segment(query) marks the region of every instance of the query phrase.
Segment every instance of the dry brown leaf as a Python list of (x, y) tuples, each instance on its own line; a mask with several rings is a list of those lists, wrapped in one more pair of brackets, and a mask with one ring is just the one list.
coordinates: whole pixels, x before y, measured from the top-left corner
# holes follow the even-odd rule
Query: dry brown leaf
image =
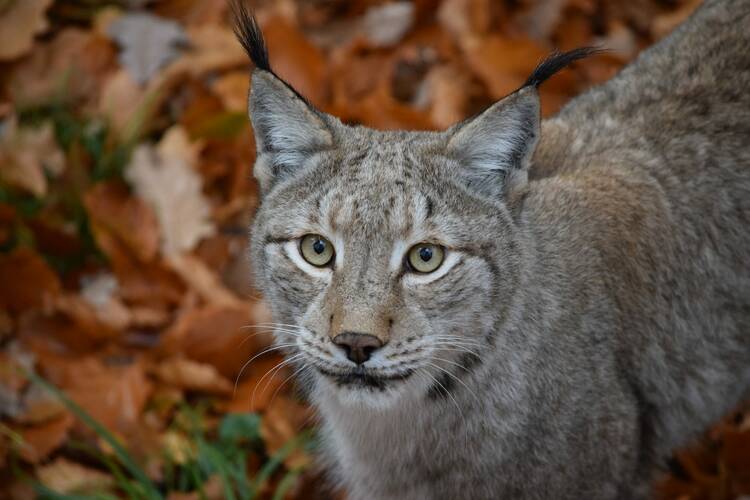
[(187, 77), (191, 76), (196, 78), (211, 72), (219, 72), (227, 69), (245, 66), (248, 62), (247, 56), (229, 27), (214, 25), (189, 26), (187, 31), (190, 41), (190, 49), (184, 52), (181, 57), (168, 66), (155, 78), (150, 82), (147, 88), (147, 93), (159, 92), (164, 100), (175, 86)]
[(64, 413), (55, 419), (36, 426), (26, 427), (20, 431), (23, 441), (21, 448), (21, 457), (26, 461), (30, 463), (38, 463), (46, 458), (51, 453), (58, 448), (65, 442), (74, 423), (73, 417), (69, 413)]
[(131, 312), (119, 298), (119, 286), (115, 277), (109, 273), (100, 273), (93, 276), (84, 276), (81, 281), (81, 297), (85, 301), (93, 308), (98, 320), (104, 324), (116, 330), (124, 330), (131, 324), (132, 320)]
[(547, 50), (532, 40), (523, 38), (509, 39), (494, 34), (475, 40), (470, 40), (465, 43), (464, 48), (468, 65), (487, 86), (490, 92), (491, 98), (498, 99), (507, 95), (519, 88), (532, 72), (538, 63), (548, 54)]
[(39, 425), (62, 416), (66, 411), (62, 402), (48, 391), (38, 385), (31, 385), (24, 394), (21, 404), (22, 406), (20, 413), (13, 418), (16, 422), (28, 425)]
[(182, 24), (191, 25), (206, 25), (217, 24), (225, 20), (228, 8), (228, 3), (224, 2), (217, 2), (214, 0), (161, 0), (154, 5), (154, 11), (163, 16), (178, 19)]
[(107, 39), (93, 32), (72, 28), (66, 28), (59, 32), (51, 41), (38, 45), (29, 57), (19, 62), (9, 74), (8, 91), (13, 102), (20, 105), (28, 106), (52, 102), (65, 88), (66, 98), (73, 102), (79, 102), (78, 109), (84, 109), (84, 104), (97, 103), (102, 80), (115, 64), (115, 50)]
[(18, 341), (14, 340), (5, 345), (2, 351), (0, 349), (0, 385), (13, 393), (18, 393), (28, 385), (29, 382), (23, 371), (33, 371), (35, 360), (33, 353), (26, 349)]
[(492, 0), (444, 0), (440, 5), (437, 16), (440, 23), (446, 30), (459, 40), (476, 37), (487, 33), (490, 28), (490, 24), (492, 20)]
[[(57, 296), (61, 290), (61, 284), (59, 278), (42, 258), (31, 249), (24, 247), (20, 247), (11, 253), (0, 253), (0, 284), (0, 307), (5, 308), (15, 315), (29, 308), (41, 306), (46, 298)], [(13, 284), (11, 287), (6, 284)]]
[(45, 172), (59, 177), (65, 166), (65, 157), (55, 141), (53, 128), (51, 123), (47, 122), (36, 128), (18, 128), (16, 116), (12, 116), (0, 125), (0, 179), (9, 184), (25, 190), (40, 198), (47, 193), (47, 182)]
[(276, 369), (284, 359), (277, 355), (264, 355), (252, 361), (243, 372), (243, 379), (237, 386), (232, 398), (226, 406), (226, 411), (231, 413), (264, 412), (273, 398), (287, 396), (285, 388), (291, 390), (293, 386), (290, 369), (286, 367)]
[[(75, 331), (77, 335), (84, 336), (92, 341), (94, 345), (118, 338), (121, 332), (117, 329), (128, 324), (127, 312), (112, 307), (108, 310), (93, 304), (80, 295), (69, 293), (63, 293), (49, 300), (44, 311), (49, 315), (62, 314), (69, 322), (70, 328)], [(118, 317), (106, 317), (106, 312), (114, 312)]]
[(382, 130), (396, 130), (400, 129), (423, 130), (432, 130), (436, 128), (427, 113), (396, 101), (382, 85), (378, 90), (360, 101), (359, 106), (356, 110), (357, 120), (368, 126)]
[(23, 55), (31, 50), (35, 36), (43, 32), (49, 27), (45, 15), (46, 11), (54, 0), (11, 0), (8, 7), (8, 1), (1, 5), (5, 8), (0, 13), (0, 61), (7, 61)]
[(146, 403), (152, 391), (153, 385), (146, 377), (144, 363), (137, 359), (132, 360), (122, 356), (113, 359), (107, 363), (104, 356), (61, 356), (48, 352), (36, 350), (46, 376), (95, 419), (117, 434), (126, 435), (134, 427), (140, 425), (140, 418)]
[(98, 470), (87, 467), (61, 457), (48, 464), (36, 468), (36, 475), (43, 484), (55, 492), (64, 494), (81, 493), (101, 493), (111, 487), (114, 483), (113, 477)]
[(120, 135), (128, 129), (137, 113), (144, 105), (146, 93), (143, 88), (139, 86), (126, 70), (120, 69), (109, 75), (103, 83), (98, 105), (99, 112), (107, 118), (108, 122)]
[(222, 284), (218, 275), (210, 268), (206, 266), (202, 260), (190, 254), (184, 254), (182, 255), (174, 255), (167, 258), (167, 263), (170, 267), (178, 275), (202, 297), (206, 301), (213, 304), (238, 307), (242, 307), (242, 301), (231, 291)]
[(151, 80), (161, 69), (179, 56), (182, 47), (187, 45), (188, 39), (182, 27), (176, 22), (156, 16), (147, 12), (129, 12), (114, 20), (108, 27), (108, 32), (121, 48), (120, 59), (122, 66), (127, 69), (136, 82), (143, 84)]
[(687, 0), (681, 7), (676, 10), (656, 16), (652, 19), (650, 29), (652, 37), (657, 40), (667, 35), (675, 28), (684, 21), (694, 12), (696, 8), (702, 4), (703, 0)]
[(196, 145), (191, 144), (184, 129), (174, 126), (165, 135), (156, 149), (149, 145), (142, 145), (137, 147), (125, 172), (125, 177), (134, 187), (139, 196), (153, 207), (161, 229), (161, 247), (163, 255), (168, 256), (192, 250), (202, 238), (214, 234), (216, 229), (211, 218), (211, 206), (202, 191), (202, 179), (194, 169), (196, 150)]
[(232, 384), (218, 372), (214, 366), (179, 357), (174, 357), (159, 362), (153, 369), (153, 373), (163, 382), (191, 391), (201, 392), (224, 395), (229, 394), (232, 390)]
[(240, 112), (246, 112), (250, 82), (249, 73), (246, 71), (233, 71), (225, 74), (216, 79), (212, 85), (212, 89), (216, 95), (220, 98), (225, 109), (229, 111)]
[(185, 313), (161, 336), (161, 347), (164, 353), (181, 353), (191, 359), (212, 365), (227, 378), (234, 380), (244, 363), (254, 354), (270, 344), (268, 330), (254, 328), (248, 329), (243, 328), (258, 321), (248, 303), (236, 305), (227, 305), (211, 304)]
[(264, 36), (268, 44), (270, 59), (273, 63), (274, 71), (314, 104), (321, 107), (325, 105), (328, 97), (327, 62), (321, 51), (309, 41), (299, 30), (283, 17), (275, 16), (268, 19), (263, 25)]
[(158, 250), (160, 234), (156, 216), (151, 206), (147, 204), (141, 199), (130, 194), (124, 184), (117, 182), (105, 182), (96, 184), (84, 194), (83, 201), (92, 223), (106, 230), (115, 236), (126, 245), (133, 254), (143, 261), (149, 261), (154, 258)]
[(471, 78), (463, 68), (453, 65), (441, 65), (430, 70), (425, 79), (425, 83), (431, 104), (430, 109), (430, 118), (438, 128), (446, 128), (465, 118), (467, 111), (470, 96), (469, 91), (472, 85)]
[(158, 259), (148, 262), (139, 261), (128, 249), (124, 244), (107, 231), (94, 225), (92, 229), (97, 244), (109, 258), (119, 285), (119, 296), (131, 306), (137, 306), (144, 307), (150, 311), (147, 315), (151, 317), (162, 317), (161, 314), (166, 314), (169, 307), (180, 302), (184, 292), (184, 287), (180, 279)]
[(367, 10), (362, 21), (363, 34), (368, 41), (375, 47), (390, 47), (398, 44), (411, 28), (415, 20), (415, 7), (413, 3), (405, 1), (401, 1), (382, 5), (374, 6)]

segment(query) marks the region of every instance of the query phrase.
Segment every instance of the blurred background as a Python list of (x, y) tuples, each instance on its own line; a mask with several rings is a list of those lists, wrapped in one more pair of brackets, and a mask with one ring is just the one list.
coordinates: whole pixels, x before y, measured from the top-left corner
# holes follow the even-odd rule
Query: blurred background
[[(224, 0), (0, 0), (0, 498), (146, 498), (151, 499), (346, 498), (327, 488), (314, 464), (315, 417), (295, 391), (291, 372), (269, 348), (268, 313), (252, 284), (246, 253), (248, 226), (258, 199), (251, 173), (255, 148), (245, 110), (250, 64), (233, 35)], [(700, 2), (693, 0), (427, 0), (389, 2), (370, 0), (249, 0), (263, 28), (275, 70), (318, 107), (347, 121), (382, 128), (440, 129), (449, 126), (517, 88), (549, 51), (594, 44), (611, 49), (558, 74), (541, 88), (544, 115), (550, 115), (583, 90), (606, 79), (685, 19)], [(730, 499), (750, 495), (750, 413), (739, 410), (674, 458), (656, 487), (656, 499)]]

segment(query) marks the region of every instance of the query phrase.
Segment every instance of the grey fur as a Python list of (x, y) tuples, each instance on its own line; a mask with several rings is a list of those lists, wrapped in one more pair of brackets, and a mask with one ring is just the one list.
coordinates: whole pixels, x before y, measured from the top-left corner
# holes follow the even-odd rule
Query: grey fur
[[(538, 131), (538, 119), (510, 120), (495, 111), (513, 109), (518, 92), (473, 121), (442, 133), (377, 131), (348, 126), (311, 108), (269, 72), (256, 70), (252, 82), (251, 114), (260, 146), (256, 169), (264, 194), (252, 231), (251, 250), (256, 279), (280, 325), (276, 339), (287, 351), (322, 418), (324, 457), (331, 473), (353, 499), (646, 498), (655, 469), (670, 453), (750, 394), (750, 29), (750, 0), (708, 1), (689, 21), (607, 83), (575, 99)], [(394, 378), (370, 387), (329, 375), (348, 373), (355, 367), (330, 340), (343, 330), (370, 333), (387, 343), (366, 364), (371, 373)], [(401, 255), (419, 240), (444, 243), (453, 266), (429, 284), (403, 270)], [(333, 268), (308, 270), (296, 255), (296, 240), (306, 233), (321, 233), (333, 242), (337, 253)], [(472, 150), (497, 152), (495, 169), (477, 172)], [(526, 138), (527, 150), (497, 149), (497, 136)], [(521, 100), (538, 110), (536, 91), (529, 87)]]

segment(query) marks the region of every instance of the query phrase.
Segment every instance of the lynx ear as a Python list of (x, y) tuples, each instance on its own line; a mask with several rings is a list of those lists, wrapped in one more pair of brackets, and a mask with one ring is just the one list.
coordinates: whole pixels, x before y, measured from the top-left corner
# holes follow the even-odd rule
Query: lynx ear
[(520, 89), (496, 103), (479, 115), (455, 126), (447, 131), (448, 137), (447, 154), (458, 161), (462, 168), (462, 173), (471, 187), (491, 197), (497, 197), (526, 183), (528, 167), (540, 135), (540, 105), (537, 87), (548, 78), (572, 62), (597, 52), (597, 48), (585, 47), (563, 53), (555, 52), (538, 65), (532, 74)]
[(267, 192), (275, 182), (292, 174), (303, 166), (308, 158), (318, 152), (333, 146), (332, 118), (317, 110), (288, 84), (274, 73), (270, 66), (266, 45), (256, 20), (240, 0), (233, 0), (231, 4), (233, 10), (235, 34), (256, 66), (252, 76), (251, 88), (248, 108), (255, 135), (257, 156), (254, 172), (263, 193)]
[(477, 116), (456, 126), (454, 130), (449, 130), (450, 136), (447, 147), (448, 156), (457, 160), (462, 170), (462, 175), (470, 187), (492, 197), (498, 196), (509, 189), (526, 183), (528, 164), (538, 140), (540, 124), (540, 106), (538, 94), (534, 85), (523, 88), (498, 102)]
[(257, 155), (255, 170), (255, 174), (264, 192), (274, 183), (280, 179), (292, 174), (303, 165), (308, 158), (318, 152), (331, 148), (333, 144), (333, 135), (325, 115), (315, 109), (272, 73), (258, 69), (253, 73), (249, 103), (249, 113), (255, 135)]

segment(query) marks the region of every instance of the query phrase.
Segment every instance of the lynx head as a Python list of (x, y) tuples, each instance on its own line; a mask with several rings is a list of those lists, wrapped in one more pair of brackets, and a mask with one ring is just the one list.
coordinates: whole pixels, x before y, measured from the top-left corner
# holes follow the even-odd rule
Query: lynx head
[(260, 30), (251, 15), (239, 7), (237, 14), (237, 34), (255, 64), (248, 107), (256, 138), (257, 158), (254, 170), (263, 197), (252, 228), (251, 253), (257, 283), (272, 308), (277, 339), (317, 391), (325, 391), (343, 403), (384, 407), (404, 397), (417, 398), (444, 390), (451, 377), (460, 378), (465, 367), (479, 360), (494, 343), (494, 332), (501, 323), (518, 288), (520, 252), (513, 213), (526, 183), (528, 165), (539, 135), (540, 107), (536, 86), (565, 65), (590, 53), (589, 48), (553, 56), (541, 64), (522, 88), (477, 115), (443, 132), (386, 132), (347, 125), (313, 107), (271, 70)]

